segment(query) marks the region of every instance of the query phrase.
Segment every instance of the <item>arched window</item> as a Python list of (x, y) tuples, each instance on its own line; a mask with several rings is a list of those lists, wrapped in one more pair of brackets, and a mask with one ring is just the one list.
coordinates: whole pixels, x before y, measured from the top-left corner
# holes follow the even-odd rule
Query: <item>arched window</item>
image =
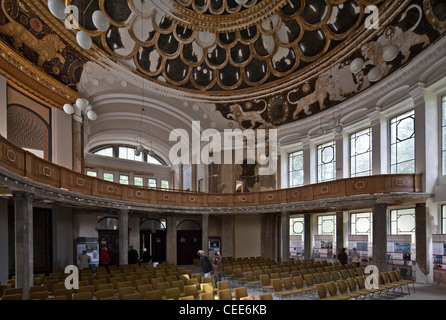
[(201, 230), (201, 226), (197, 221), (186, 219), (188, 220), (184, 220), (178, 224), (177, 229), (178, 230)]
[(140, 230), (152, 230), (150, 231), (159, 230), (166, 230), (166, 222), (163, 218), (163, 220), (150, 219), (146, 219), (142, 221), (140, 225)]
[(98, 222), (98, 230), (118, 230), (119, 228), (119, 220), (118, 218), (110, 217), (106, 217), (104, 218), (100, 218), (100, 220)]
[(103, 156), (112, 157), (114, 156), (113, 149), (113, 147), (107, 147), (98, 150), (92, 153), (94, 154)]

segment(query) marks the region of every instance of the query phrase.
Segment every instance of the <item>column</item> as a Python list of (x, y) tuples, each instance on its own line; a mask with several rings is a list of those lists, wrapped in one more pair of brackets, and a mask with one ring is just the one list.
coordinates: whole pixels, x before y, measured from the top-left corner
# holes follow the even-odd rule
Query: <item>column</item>
[(15, 267), (16, 287), (23, 288), (23, 299), (27, 300), (29, 296), (29, 289), (33, 284), (33, 195), (20, 191), (13, 191), (14, 201), (15, 227)]
[(8, 199), (0, 199), (0, 222), (1, 220), (0, 227), (0, 282), (5, 283), (8, 278), (9, 272), (9, 252), (8, 229)]
[(370, 264), (374, 265), (378, 268), (379, 272), (383, 272), (387, 271), (387, 259), (386, 261), (387, 253), (387, 204), (382, 203), (375, 204), (372, 216), (373, 228), (372, 234), (373, 236), (373, 246), (371, 262)]
[(336, 212), (336, 252), (333, 253), (337, 255), (337, 254), (341, 249), (345, 247), (346, 240), (344, 236), (344, 212), (340, 211), (342, 212)]
[(82, 116), (73, 115), (72, 126), (72, 131), (73, 159), (72, 169), (77, 172), (83, 173), (84, 170), (83, 165), (83, 127), (83, 121)]
[(307, 260), (312, 258), (313, 240), (313, 230), (311, 218), (311, 214), (307, 213), (305, 214), (304, 215), (304, 259)]
[(290, 213), (288, 212), (282, 212), (281, 215), (281, 227), (280, 248), (281, 248), (280, 257), (281, 262), (289, 262), (290, 258)]
[(119, 265), (128, 264), (129, 239), (129, 221), (128, 223), (129, 215), (129, 211), (127, 210), (120, 210), (119, 213)]
[(431, 256), (429, 249), (429, 244), (431, 243), (432, 235), (431, 228), (428, 228), (428, 215), (427, 211), (426, 204), (422, 203), (417, 203), (415, 209), (415, 233), (416, 255), (415, 259), (416, 261), (416, 278), (418, 282), (426, 284), (433, 281), (428, 280), (427, 277), (430, 272), (430, 266), (429, 261), (431, 260)]
[(53, 270), (64, 270), (67, 265), (77, 265), (77, 261), (73, 261), (74, 257), (73, 246), (73, 209), (70, 207), (63, 207), (57, 204), (53, 206), (52, 213), (52, 232), (53, 254)]
[(350, 166), (348, 144), (348, 140), (346, 144), (345, 141), (344, 136), (341, 132), (340, 134), (336, 133), (335, 136), (335, 142), (336, 154), (335, 158), (336, 164), (336, 179), (341, 179), (349, 177)]
[(177, 262), (177, 233), (176, 224), (177, 218), (173, 216), (167, 216), (166, 219), (167, 232), (166, 237), (166, 259), (169, 263), (173, 263), (176, 264)]
[(375, 175), (383, 174), (387, 173), (387, 156), (388, 152), (387, 131), (387, 122), (382, 120), (381, 116), (377, 110), (375, 110), (368, 115), (371, 121), (372, 133), (372, 150), (377, 151), (378, 152), (372, 152), (372, 174)]
[(209, 249), (208, 246), (209, 228), (209, 214), (203, 214), (202, 217), (202, 249), (206, 254), (207, 255), (209, 254), (208, 249)]

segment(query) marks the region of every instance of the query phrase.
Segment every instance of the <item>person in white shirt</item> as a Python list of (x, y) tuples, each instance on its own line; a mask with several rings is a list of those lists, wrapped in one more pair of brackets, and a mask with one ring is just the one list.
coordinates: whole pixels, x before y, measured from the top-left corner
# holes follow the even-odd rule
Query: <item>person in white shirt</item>
[(352, 263), (356, 264), (358, 268), (360, 265), (360, 254), (358, 253), (356, 248), (353, 248), (353, 251), (351, 255), (352, 261)]

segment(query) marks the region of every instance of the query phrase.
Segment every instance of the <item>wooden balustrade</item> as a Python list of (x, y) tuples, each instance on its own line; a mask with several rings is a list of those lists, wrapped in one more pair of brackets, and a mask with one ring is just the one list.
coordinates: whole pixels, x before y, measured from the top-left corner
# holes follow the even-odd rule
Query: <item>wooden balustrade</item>
[(385, 193), (403, 193), (422, 192), (422, 174), (394, 174), (370, 176), (343, 179), (293, 188), (270, 191), (260, 192), (225, 194), (208, 194), (200, 192), (162, 190), (136, 186), (114, 183), (73, 171), (44, 160), (16, 146), (0, 135), (0, 166), (34, 181), (82, 194), (115, 200), (119, 200), (138, 203), (145, 203), (175, 206), (213, 207), (256, 206), (280, 204), (358, 195), (369, 195)]

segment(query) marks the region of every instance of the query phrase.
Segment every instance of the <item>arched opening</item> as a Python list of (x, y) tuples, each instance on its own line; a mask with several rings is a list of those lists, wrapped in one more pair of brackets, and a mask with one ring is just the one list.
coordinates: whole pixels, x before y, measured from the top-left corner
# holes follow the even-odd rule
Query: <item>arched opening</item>
[(101, 250), (104, 245), (108, 249), (111, 261), (110, 265), (119, 265), (119, 219), (114, 217), (98, 217), (98, 227), (97, 225), (99, 244), (99, 250)]
[(197, 251), (202, 248), (202, 231), (201, 226), (198, 221), (186, 219), (180, 222), (177, 227), (177, 265), (189, 265), (193, 264), (193, 259), (197, 257)]
[(152, 258), (152, 262), (160, 262), (166, 261), (166, 223), (164, 219), (159, 220), (155, 219), (142, 219), (140, 226), (140, 252), (142, 252), (145, 247), (149, 252)]

